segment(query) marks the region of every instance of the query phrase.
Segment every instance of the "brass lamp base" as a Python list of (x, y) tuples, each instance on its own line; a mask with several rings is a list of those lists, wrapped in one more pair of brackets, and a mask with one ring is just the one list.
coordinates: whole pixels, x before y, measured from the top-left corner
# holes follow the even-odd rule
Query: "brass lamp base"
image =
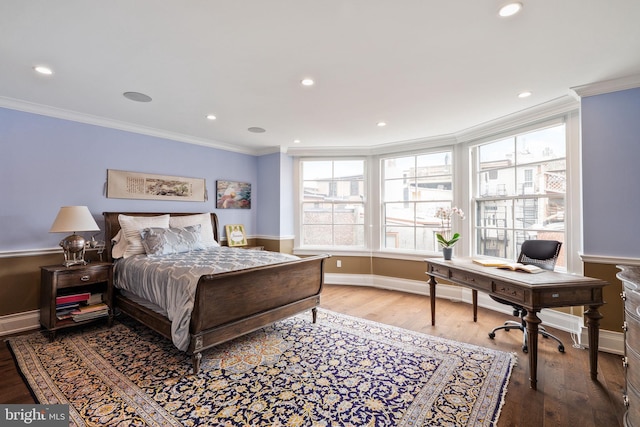
[(66, 267), (77, 265), (85, 265), (88, 263), (84, 260), (85, 250), (85, 239), (81, 236), (75, 234), (68, 236), (60, 242), (60, 245), (63, 249), (64, 257), (65, 260), (63, 264)]

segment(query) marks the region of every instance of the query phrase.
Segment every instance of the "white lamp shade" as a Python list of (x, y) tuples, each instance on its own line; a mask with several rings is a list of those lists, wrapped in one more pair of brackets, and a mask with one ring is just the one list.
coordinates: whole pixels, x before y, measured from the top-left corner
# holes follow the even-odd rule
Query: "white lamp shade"
[(94, 231), (100, 231), (100, 230), (89, 210), (87, 206), (67, 206), (59, 208), (60, 209), (49, 232), (61, 233), (65, 232)]

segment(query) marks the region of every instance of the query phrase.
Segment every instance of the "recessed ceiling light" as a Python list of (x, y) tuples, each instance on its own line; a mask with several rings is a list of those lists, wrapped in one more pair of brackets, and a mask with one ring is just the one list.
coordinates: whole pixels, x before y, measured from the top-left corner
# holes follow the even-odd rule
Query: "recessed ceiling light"
[(44, 75), (52, 75), (53, 73), (52, 69), (48, 67), (44, 66), (35, 66), (34, 69), (37, 72)]
[(519, 99), (520, 98), (526, 98), (532, 95), (532, 92), (528, 91), (524, 91), (518, 94)]
[(292, 141), (294, 142), (292, 143), (298, 144), (302, 141), (298, 139), (296, 139)]
[(145, 94), (137, 92), (125, 92), (124, 91), (123, 96), (130, 100), (138, 102), (148, 102), (153, 101), (151, 97)]
[(216, 120), (217, 118), (216, 116), (212, 114), (209, 114), (205, 117), (209, 120)]
[(249, 132), (256, 133), (263, 133), (267, 131), (263, 128), (259, 127), (249, 127), (248, 130)]
[(313, 79), (309, 78), (303, 78), (305, 79), (301, 80), (301, 84), (304, 86), (313, 86), (315, 83)]
[(387, 123), (383, 121), (379, 122), (377, 124), (378, 127), (383, 127), (387, 125)]
[(508, 17), (514, 15), (519, 12), (522, 8), (523, 7), (522, 3), (518, 2), (513, 2), (503, 5), (499, 10), (499, 16), (504, 17)]

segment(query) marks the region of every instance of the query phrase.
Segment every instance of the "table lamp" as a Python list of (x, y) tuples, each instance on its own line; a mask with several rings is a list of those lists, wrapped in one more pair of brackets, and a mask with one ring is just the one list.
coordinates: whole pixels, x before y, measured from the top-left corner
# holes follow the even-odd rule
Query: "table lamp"
[(71, 232), (72, 234), (63, 239), (60, 244), (64, 252), (64, 261), (63, 265), (67, 267), (79, 264), (85, 265), (86, 261), (84, 260), (85, 248), (85, 239), (81, 236), (76, 234), (76, 232), (87, 231), (100, 231), (100, 230), (89, 210), (87, 206), (65, 206), (60, 209), (49, 232), (56, 233), (62, 233)]

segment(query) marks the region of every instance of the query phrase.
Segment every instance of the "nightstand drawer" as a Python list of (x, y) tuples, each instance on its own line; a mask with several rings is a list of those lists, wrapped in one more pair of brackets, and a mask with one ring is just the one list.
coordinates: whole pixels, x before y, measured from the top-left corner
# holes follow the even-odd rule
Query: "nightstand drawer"
[(77, 286), (83, 284), (89, 284), (101, 282), (106, 282), (109, 278), (109, 267), (103, 268), (87, 268), (80, 270), (72, 271), (74, 270), (58, 272), (57, 283), (57, 288), (62, 288), (70, 286)]

